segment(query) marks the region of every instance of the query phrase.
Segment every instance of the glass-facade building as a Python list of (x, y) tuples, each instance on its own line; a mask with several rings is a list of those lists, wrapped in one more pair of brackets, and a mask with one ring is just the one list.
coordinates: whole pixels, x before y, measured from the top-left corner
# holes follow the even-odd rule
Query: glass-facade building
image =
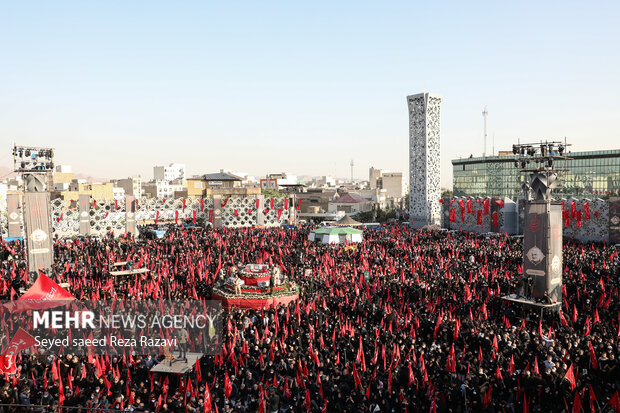
[[(620, 195), (620, 150), (606, 150), (600, 151), (566, 153), (565, 155), (573, 159), (558, 161), (554, 164), (554, 168), (559, 170), (559, 187), (553, 191), (554, 198), (603, 198)], [(507, 197), (515, 200), (524, 196), (520, 184), (525, 181), (527, 177), (525, 173), (521, 173), (514, 163), (516, 156), (510, 155), (460, 159), (452, 160), (453, 170), (453, 192), (455, 196), (492, 197)]]

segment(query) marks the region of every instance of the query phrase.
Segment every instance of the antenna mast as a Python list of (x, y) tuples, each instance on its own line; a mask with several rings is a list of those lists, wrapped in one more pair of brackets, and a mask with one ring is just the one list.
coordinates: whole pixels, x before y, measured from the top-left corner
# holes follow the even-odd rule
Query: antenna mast
[(354, 160), (352, 159), (350, 163), (351, 171), (351, 183), (353, 183), (353, 174)]
[(488, 114), (487, 107), (486, 104), (482, 113), (484, 120), (484, 144), (483, 157), (486, 157), (487, 139), (487, 118)]

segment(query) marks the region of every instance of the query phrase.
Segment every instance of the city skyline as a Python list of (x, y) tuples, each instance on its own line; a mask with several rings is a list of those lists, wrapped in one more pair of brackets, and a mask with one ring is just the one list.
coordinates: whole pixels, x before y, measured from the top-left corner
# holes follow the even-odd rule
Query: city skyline
[(351, 159), (355, 159), (355, 179), (367, 179), (369, 166), (408, 173), (408, 122), (406, 96), (425, 91), (442, 95), (442, 187), (452, 187), (451, 159), (483, 154), (483, 107), (488, 106), (488, 155), (495, 135), (495, 150), (510, 150), (512, 142), (567, 138), (574, 151), (617, 149), (620, 106), (616, 97), (620, 92), (617, 76), (620, 60), (609, 42), (620, 34), (613, 20), (620, 7), (614, 3), (597, 3), (596, 9), (579, 3), (499, 5), (437, 5), (393, 4), (319, 7), (247, 5), (242, 9), (193, 3), (181, 7), (161, 4), (135, 3), (116, 8), (103, 5), (61, 2), (32, 8), (19, 3), (5, 6), (6, 22), (0, 29), (3, 39), (0, 49), (6, 62), (0, 69), (4, 81), (0, 89), (0, 166), (12, 167), (10, 149), (14, 143), (56, 148), (56, 164), (71, 164), (76, 172), (103, 178), (121, 178), (138, 174), (150, 178), (153, 166), (178, 162), (187, 164), (189, 175), (232, 169), (258, 176), (285, 171), (300, 175), (349, 177)]

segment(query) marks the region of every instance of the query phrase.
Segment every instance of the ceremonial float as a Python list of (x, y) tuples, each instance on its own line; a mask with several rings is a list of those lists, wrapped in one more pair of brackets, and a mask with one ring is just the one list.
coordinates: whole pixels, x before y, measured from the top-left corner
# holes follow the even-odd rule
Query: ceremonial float
[(258, 309), (275, 307), (281, 304), (285, 305), (299, 299), (299, 288), (297, 284), (289, 280), (287, 276), (281, 273), (278, 267), (272, 267), (262, 264), (249, 264), (239, 268), (230, 277), (216, 281), (212, 294), (212, 299), (221, 301), (225, 308), (233, 307)]

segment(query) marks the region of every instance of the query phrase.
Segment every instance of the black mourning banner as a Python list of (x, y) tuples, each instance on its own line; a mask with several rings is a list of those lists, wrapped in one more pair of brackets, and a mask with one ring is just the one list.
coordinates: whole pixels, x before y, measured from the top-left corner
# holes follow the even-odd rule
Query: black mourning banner
[(8, 237), (22, 237), (21, 224), (21, 215), (19, 209), (19, 196), (16, 194), (7, 194), (7, 203), (8, 225)]
[(50, 217), (50, 197), (48, 192), (26, 192), (24, 195), (24, 222), (25, 226), (28, 251), (28, 266), (29, 272), (36, 272), (40, 270), (50, 269), (53, 262), (52, 235)]
[(620, 197), (611, 197), (609, 201), (609, 237), (612, 244), (620, 244)]
[(135, 236), (137, 235), (136, 216), (135, 197), (130, 195), (125, 197), (126, 215), (126, 233), (131, 234)]
[(79, 201), (78, 199), (79, 207), (79, 234), (85, 236), (90, 235), (90, 195), (79, 195)]
[(524, 219), (524, 236), (523, 265), (524, 275), (531, 277), (533, 281), (532, 290), (532, 297), (539, 299), (544, 299), (546, 293), (552, 301), (561, 302), (562, 266), (562, 228), (561, 205), (552, 203), (532, 201), (526, 205)]

